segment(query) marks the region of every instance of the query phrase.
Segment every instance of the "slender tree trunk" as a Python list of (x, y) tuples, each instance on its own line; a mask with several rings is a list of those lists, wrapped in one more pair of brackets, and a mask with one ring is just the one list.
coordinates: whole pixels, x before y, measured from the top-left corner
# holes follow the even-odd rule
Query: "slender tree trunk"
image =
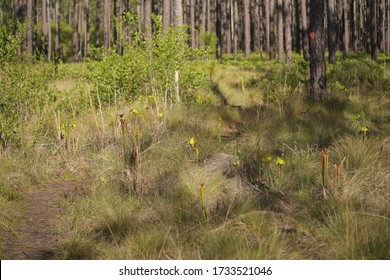
[(32, 28), (33, 30), (32, 24), (33, 20), (32, 15), (32, 0), (27, 0), (27, 32), (26, 36), (27, 50), (31, 56), (32, 52), (33, 54), (33, 41)]
[(169, 28), (170, 24), (170, 17), (171, 11), (170, 7), (171, 1), (169, 0), (163, 0), (162, 15), (162, 19), (163, 29), (166, 30)]
[(54, 60), (55, 58), (56, 63), (58, 62), (60, 55), (60, 0), (55, 0), (55, 51), (54, 49), (55, 56)]
[(210, 0), (204, 0), (207, 1), (207, 5), (206, 14), (207, 31), (211, 31), (211, 20), (210, 16), (211, 12), (210, 4)]
[(301, 52), (301, 34), (302, 36), (301, 26), (300, 9), (299, 0), (294, 0), (294, 10), (295, 22), (295, 26), (296, 30), (295, 31), (295, 36), (292, 38), (295, 38), (295, 46), (296, 52), (300, 54)]
[(370, 24), (371, 44), (371, 57), (373, 61), (376, 61), (377, 59), (377, 45), (376, 18), (376, 0), (369, 0), (370, 2), (370, 9), (369, 7), (370, 13)]
[(270, 48), (270, 4), (269, 0), (264, 0), (265, 19), (265, 49), (269, 54)]
[(387, 3), (387, 51), (390, 52), (390, 0), (388, 0)]
[(329, 63), (334, 63), (336, 59), (336, 34), (335, 13), (335, 0), (328, 0), (328, 41), (329, 59)]
[(78, 0), (73, 0), (73, 57), (75, 62), (78, 62), (79, 60), (79, 44), (78, 25), (79, 25), (78, 18), (79, 18), (78, 13), (78, 4), (79, 6)]
[(284, 39), (283, 41), (284, 35), (283, 15), (283, 0), (277, 0), (277, 4), (278, 24), (278, 60), (281, 62), (285, 61), (284, 60)]
[(48, 48), (48, 53), (47, 55), (49, 63), (51, 61), (52, 49), (52, 35), (50, 25), (51, 27), (50, 20), (50, 9), (49, 0), (46, 0), (47, 8), (47, 18), (46, 16), (47, 22), (47, 30), (48, 38), (47, 42)]
[(353, 16), (352, 27), (351, 26), (352, 32), (352, 47), (353, 51), (357, 51), (358, 47), (357, 43), (358, 41), (358, 31), (357, 12), (357, 2), (359, 1), (355, 0), (357, 1), (352, 1), (352, 12)]
[(238, 26), (239, 19), (238, 10), (238, 0), (233, 0), (234, 10), (233, 8), (234, 18), (234, 35), (233, 42), (234, 56), (234, 60), (237, 60), (238, 46), (238, 35), (239, 37)]
[(96, 0), (96, 8), (95, 25), (95, 47), (98, 47), (100, 44), (100, 29), (101, 17), (101, 0)]
[(324, 21), (324, 0), (310, 0), (310, 25), (309, 29), (310, 35), (309, 34), (310, 40), (309, 46), (310, 50), (310, 97), (311, 101), (316, 102), (324, 99), (326, 95), (326, 76), (325, 53), (325, 44)]
[(349, 11), (349, 1), (347, 0), (343, 0), (343, 12), (344, 30), (344, 38), (343, 36), (344, 45), (343, 52), (345, 58), (349, 51), (350, 39), (350, 30)]
[(104, 0), (103, 14), (104, 18), (104, 43), (105, 51), (106, 55), (109, 55), (110, 43), (110, 8), (110, 0)]
[(270, 41), (269, 50), (269, 58), (272, 59), (270, 60), (275, 59), (275, 29), (274, 24), (275, 6), (275, 0), (269, 0), (270, 2), (270, 20), (269, 22), (270, 26), (270, 30), (269, 43)]
[(251, 35), (250, 16), (250, 5), (249, 0), (243, 0), (244, 10), (244, 25), (245, 35), (244, 33), (245, 39), (244, 51), (246, 59), (247, 57), (248, 59), (250, 55), (251, 45)]
[(190, 0), (190, 22), (191, 40), (191, 45), (194, 50), (197, 46), (196, 45), (196, 34), (195, 17), (195, 0)]
[(152, 36), (152, 20), (151, 18), (152, 4), (151, 0), (144, 0), (144, 15), (143, 17), (144, 21), (143, 23), (145, 31), (144, 32), (145, 40), (149, 42)]
[(233, 29), (232, 12), (232, 0), (228, 0), (226, 7), (226, 31), (225, 29), (226, 35), (226, 51), (229, 55), (231, 53), (232, 47), (232, 33)]
[(47, 55), (48, 53), (48, 29), (47, 12), (47, 4), (46, 0), (42, 0), (42, 33), (44, 41), (44, 51)]
[(301, 13), (302, 33), (302, 43), (303, 55), (306, 60), (307, 60), (310, 58), (309, 51), (309, 40), (307, 14), (307, 0), (301, 0)]
[(286, 36), (285, 34), (286, 40), (286, 55), (287, 65), (290, 66), (292, 65), (292, 36), (291, 32), (292, 16), (292, 0), (284, 0), (285, 16), (286, 21), (285, 26), (286, 26), (285, 30)]
[(89, 25), (89, 0), (84, 0), (84, 59), (86, 59), (87, 54), (88, 54), (90, 42)]
[(261, 47), (261, 24), (260, 15), (259, 4), (259, 0), (254, 0), (253, 2), (254, 6), (254, 10), (253, 8), (254, 14), (254, 19), (253, 17), (254, 23), (254, 34), (253, 38), (254, 44), (254, 50), (258, 51)]
[(216, 0), (215, 19), (215, 23), (216, 27), (215, 28), (218, 41), (217, 44), (217, 54), (216, 52), (217, 59), (222, 59), (222, 30), (221, 21), (222, 13), (221, 0)]
[(175, 5), (174, 6), (174, 21), (177, 26), (182, 26), (183, 24), (183, 11), (182, 0), (174, 0)]

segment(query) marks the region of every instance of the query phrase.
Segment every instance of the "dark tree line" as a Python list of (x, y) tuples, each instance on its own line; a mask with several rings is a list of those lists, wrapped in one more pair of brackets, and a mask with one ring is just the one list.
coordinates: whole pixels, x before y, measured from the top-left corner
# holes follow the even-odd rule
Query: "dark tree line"
[[(48, 60), (64, 56), (60, 46), (68, 43), (69, 37), (61, 36), (61, 27), (72, 30), (72, 56), (74, 61), (79, 61), (87, 55), (91, 43), (95, 46), (104, 46), (107, 50), (115, 44), (121, 53), (122, 35), (125, 29), (123, 17), (126, 13), (131, 13), (140, 19), (139, 30), (144, 33), (145, 39), (151, 36), (154, 28), (151, 14), (161, 15), (164, 30), (171, 24), (189, 26), (190, 44), (193, 48), (202, 47), (204, 34), (208, 32), (214, 33), (218, 40), (216, 54), (219, 59), (226, 53), (234, 53), (236, 58), (241, 49), (247, 58), (251, 52), (267, 53), (270, 59), (275, 59), (277, 53), (278, 60), (291, 64), (292, 51), (300, 53), (307, 59), (309, 58), (309, 37), (308, 33), (310, 4), (310, 0), (173, 0), (98, 0), (94, 1), (84, 0), (0, 0), (0, 24), (17, 20), (26, 22), (26, 45), (21, 47), (21, 51), (27, 50), (32, 53), (39, 49), (46, 53)], [(375, 61), (377, 51), (390, 52), (390, 0), (328, 0), (323, 3), (327, 7), (324, 11), (326, 47), (329, 51), (329, 63), (336, 61), (336, 51), (341, 51), (345, 56), (351, 51), (364, 51), (370, 53)]]

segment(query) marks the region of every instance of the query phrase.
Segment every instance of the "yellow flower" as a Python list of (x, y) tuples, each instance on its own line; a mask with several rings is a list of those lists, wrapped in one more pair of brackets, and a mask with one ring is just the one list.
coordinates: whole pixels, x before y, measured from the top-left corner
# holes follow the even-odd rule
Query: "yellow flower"
[(362, 126), (361, 128), (361, 132), (363, 132), (363, 134), (366, 134), (368, 130), (369, 129), (365, 126)]
[(285, 162), (282, 158), (278, 157), (277, 156), (276, 164), (279, 166), (285, 165)]
[(159, 118), (162, 119), (164, 117), (163, 113), (160, 112), (159, 114)]
[(190, 145), (194, 147), (194, 146), (196, 143), (195, 139), (193, 138), (195, 137), (191, 137), (188, 142), (189, 144)]

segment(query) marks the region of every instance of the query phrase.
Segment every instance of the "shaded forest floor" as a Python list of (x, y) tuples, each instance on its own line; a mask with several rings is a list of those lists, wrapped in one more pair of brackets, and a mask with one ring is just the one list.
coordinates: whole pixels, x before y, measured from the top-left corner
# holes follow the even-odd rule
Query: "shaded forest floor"
[[(390, 86), (389, 55), (382, 55), (377, 65), (359, 55), (352, 55), (349, 59), (328, 67), (328, 98), (321, 104), (311, 104), (308, 100), (308, 64), (297, 57), (292, 68), (276, 63), (257, 59), (199, 63), (210, 81), (186, 102), (172, 105), (146, 100), (89, 107), (92, 94), (96, 94), (86, 76), (90, 70), (90, 64), (62, 64), (49, 86), (56, 105), (48, 104), (46, 112), (32, 117), (23, 131), (21, 147), (3, 150), (0, 156), (0, 246), (2, 259), (311, 259), (390, 259)], [(321, 155), (326, 151), (329, 165), (324, 174)]]

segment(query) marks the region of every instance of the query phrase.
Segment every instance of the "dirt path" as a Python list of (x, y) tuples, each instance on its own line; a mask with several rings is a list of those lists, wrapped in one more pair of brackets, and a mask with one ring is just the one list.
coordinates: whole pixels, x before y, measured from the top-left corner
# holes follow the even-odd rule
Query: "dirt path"
[(20, 217), (21, 221), (16, 229), (16, 235), (9, 238), (5, 246), (6, 259), (12, 259), (19, 260), (23, 259), (28, 260), (39, 259), (41, 260), (54, 258), (56, 249), (59, 244), (57, 233), (58, 227), (57, 220), (62, 210), (60, 200), (75, 191), (77, 187), (82, 185), (78, 182), (56, 182), (43, 187), (26, 195), (26, 201), (25, 206), (18, 214)]

